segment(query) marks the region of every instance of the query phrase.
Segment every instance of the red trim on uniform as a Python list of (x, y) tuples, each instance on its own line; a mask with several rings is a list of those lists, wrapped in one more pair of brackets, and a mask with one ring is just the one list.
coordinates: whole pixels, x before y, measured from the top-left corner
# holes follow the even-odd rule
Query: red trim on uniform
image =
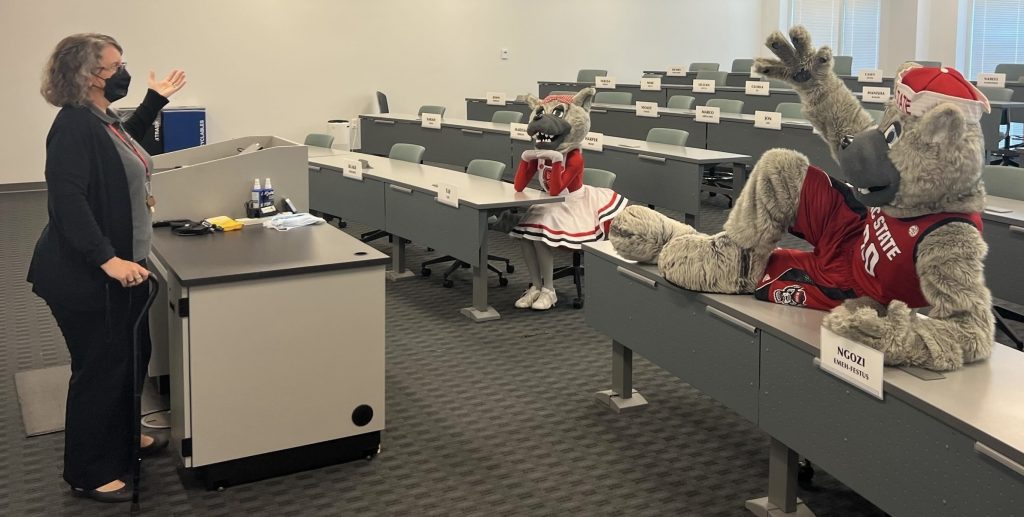
[(596, 226), (594, 230), (587, 232), (582, 232), (574, 233), (561, 230), (556, 230), (540, 224), (532, 223), (521, 223), (516, 226), (522, 227), (537, 228), (545, 230), (546, 232), (558, 235), (564, 235), (576, 237), (591, 235), (597, 233), (598, 229)]

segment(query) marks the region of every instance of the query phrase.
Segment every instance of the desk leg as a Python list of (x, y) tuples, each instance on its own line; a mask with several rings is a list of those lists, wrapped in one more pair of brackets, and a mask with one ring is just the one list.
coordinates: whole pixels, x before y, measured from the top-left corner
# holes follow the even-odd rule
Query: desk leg
[(487, 286), (488, 276), (488, 255), (487, 246), (488, 212), (480, 209), (477, 213), (479, 219), (477, 235), (478, 249), (478, 256), (475, 264), (472, 264), (473, 282), (473, 295), (472, 306), (461, 309), (460, 313), (477, 322), (500, 319), (500, 314), (488, 304)]
[(405, 266), (406, 252), (405, 246), (409, 241), (398, 236), (393, 236), (392, 249), (392, 269), (385, 274), (388, 280), (394, 281), (415, 276), (414, 272), (406, 270)]
[(774, 438), (771, 438), (769, 464), (769, 496), (746, 501), (746, 508), (759, 517), (778, 517), (783, 516), (806, 517), (814, 517), (814, 513), (796, 496), (797, 482), (798, 454)]
[(647, 405), (647, 400), (632, 387), (632, 350), (613, 340), (612, 345), (613, 358), (612, 371), (612, 389), (598, 392), (596, 396), (599, 401), (607, 405), (617, 413), (628, 410), (640, 408)]

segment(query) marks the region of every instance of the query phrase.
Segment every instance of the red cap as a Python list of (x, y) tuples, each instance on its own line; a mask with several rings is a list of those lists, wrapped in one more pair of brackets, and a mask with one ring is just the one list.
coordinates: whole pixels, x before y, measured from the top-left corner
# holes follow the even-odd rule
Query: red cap
[(949, 96), (973, 100), (979, 100), (979, 92), (956, 70), (951, 68), (927, 67), (911, 68), (902, 75), (902, 83), (908, 86), (915, 92), (929, 91)]
[(976, 122), (980, 119), (982, 112), (990, 112), (989, 102), (985, 95), (961, 75), (957, 70), (946, 67), (923, 67), (917, 66), (905, 70), (895, 80), (895, 102), (904, 113), (919, 116), (940, 103), (952, 103), (962, 110), (968, 119)]
[(573, 104), (574, 100), (574, 96), (570, 95), (549, 95), (543, 99), (542, 102), (546, 103), (554, 101), (558, 101), (563, 102), (567, 104)]

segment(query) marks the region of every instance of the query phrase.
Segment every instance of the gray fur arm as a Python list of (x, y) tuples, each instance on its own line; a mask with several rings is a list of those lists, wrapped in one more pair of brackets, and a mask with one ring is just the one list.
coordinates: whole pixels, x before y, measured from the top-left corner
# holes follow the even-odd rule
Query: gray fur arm
[(791, 44), (781, 32), (775, 31), (768, 37), (765, 44), (779, 59), (758, 58), (755, 62), (756, 71), (768, 77), (787, 81), (799, 94), (803, 107), (803, 113), (828, 144), (837, 161), (840, 142), (844, 136), (855, 134), (873, 125), (873, 120), (833, 70), (832, 50), (828, 46), (815, 50), (812, 45), (809, 33), (803, 26), (796, 26), (790, 29)]
[(931, 233), (920, 242), (917, 257), (917, 271), (923, 293), (932, 307), (928, 318), (920, 318), (901, 301), (892, 301), (883, 315), (871, 307), (849, 303), (834, 309), (824, 320), (824, 325), (837, 333), (885, 352), (886, 364), (919, 366), (934, 370), (956, 370), (964, 364), (987, 358), (990, 354), (994, 335), (994, 323), (991, 311), (991, 297), (984, 280), (983, 261), (987, 248), (978, 231), (967, 223), (950, 223)]

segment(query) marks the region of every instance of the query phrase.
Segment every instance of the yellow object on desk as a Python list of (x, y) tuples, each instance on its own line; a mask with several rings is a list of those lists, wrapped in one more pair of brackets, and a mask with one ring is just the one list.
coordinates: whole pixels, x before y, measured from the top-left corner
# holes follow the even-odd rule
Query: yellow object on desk
[(218, 216), (204, 220), (208, 223), (217, 227), (222, 231), (228, 231), (239, 230), (243, 228), (243, 224), (227, 216)]

